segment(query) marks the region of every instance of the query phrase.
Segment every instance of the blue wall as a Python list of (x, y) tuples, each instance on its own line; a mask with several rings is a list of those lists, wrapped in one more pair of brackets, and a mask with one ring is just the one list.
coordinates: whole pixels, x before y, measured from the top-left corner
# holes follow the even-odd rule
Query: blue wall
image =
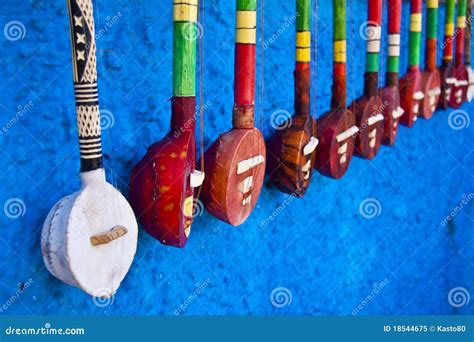
[[(0, 134), (0, 202), (2, 206), (14, 197), (26, 205), (19, 218), (0, 210), (0, 304), (1, 314), (127, 314), (156, 315), (160, 314), (349, 315), (360, 304), (357, 314), (474, 314), (474, 303), (457, 308), (449, 304), (448, 292), (455, 287), (462, 287), (474, 294), (473, 201), (462, 204), (462, 196), (473, 193), (474, 159), (473, 147), (474, 125), (456, 131), (447, 124), (450, 111), (440, 111), (429, 121), (419, 120), (413, 129), (401, 128), (396, 146), (392, 148), (383, 147), (375, 160), (369, 162), (355, 157), (346, 176), (338, 182), (316, 174), (304, 200), (288, 198), (267, 184), (250, 219), (238, 228), (227, 226), (205, 213), (196, 219), (188, 246), (182, 250), (161, 245), (141, 231), (136, 258), (128, 275), (111, 305), (97, 305), (80, 290), (68, 287), (52, 277), (43, 266), (40, 250), (40, 233), (43, 221), (52, 205), (60, 198), (78, 189), (78, 156), (66, 1), (22, 1), (6, 0), (0, 2), (0, 29), (14, 19), (24, 24), (26, 35), (15, 42), (0, 36), (0, 124), (4, 128)], [(146, 147), (163, 136), (168, 129), (170, 114), (172, 43), (171, 28), (172, 12), (171, 1), (151, 0), (96, 0), (96, 31), (104, 30), (98, 41), (99, 83), (102, 109), (111, 112), (115, 123), (104, 132), (104, 148), (109, 179), (126, 193), (131, 168), (145, 153)], [(230, 128), (232, 102), (234, 2), (207, 0), (205, 4), (205, 99), (206, 103), (204, 141), (207, 146), (222, 132)], [(293, 19), (294, 1), (266, 0), (265, 5), (265, 50), (264, 73), (265, 97), (256, 104), (266, 138), (272, 131), (270, 115), (277, 110), (292, 111), (292, 80), (294, 32)], [(332, 54), (331, 1), (319, 0), (315, 115), (320, 116), (329, 106)], [(361, 94), (365, 44), (359, 35), (359, 27), (365, 20), (365, 1), (349, 0), (348, 43), (349, 101)], [(362, 217), (359, 207), (365, 199), (375, 199), (380, 205), (379, 215), (371, 219)], [(278, 287), (285, 287), (292, 301), (282, 308), (271, 304), (271, 292)], [(402, 71), (406, 70), (408, 5), (404, 2)], [(461, 203), (462, 208), (446, 226), (441, 221)], [(462, 106), (467, 119), (474, 108), (472, 104)], [(20, 282), (28, 284), (23, 293), (15, 296)], [(444, 23), (444, 13), (441, 9), (438, 22)]]

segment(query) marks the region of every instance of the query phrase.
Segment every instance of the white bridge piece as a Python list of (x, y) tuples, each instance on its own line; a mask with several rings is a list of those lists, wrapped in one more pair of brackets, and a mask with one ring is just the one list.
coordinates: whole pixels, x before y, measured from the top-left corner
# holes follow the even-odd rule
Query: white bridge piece
[(353, 126), (346, 130), (347, 131), (342, 132), (338, 135), (336, 137), (337, 142), (339, 143), (346, 140), (355, 134), (359, 131), (359, 128), (357, 126)]
[(305, 156), (310, 154), (314, 152), (319, 143), (319, 141), (316, 137), (312, 136), (311, 135), (310, 141), (305, 145), (303, 149), (303, 153)]
[(264, 163), (265, 159), (262, 155), (258, 155), (258, 156), (244, 160), (238, 163), (237, 168), (237, 174), (241, 174), (246, 172), (260, 164)]

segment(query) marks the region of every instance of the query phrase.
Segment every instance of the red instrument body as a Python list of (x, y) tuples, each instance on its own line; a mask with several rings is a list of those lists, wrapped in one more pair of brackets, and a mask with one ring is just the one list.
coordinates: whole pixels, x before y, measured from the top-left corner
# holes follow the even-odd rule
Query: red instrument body
[(453, 77), (456, 81), (452, 88), (451, 93), (449, 104), (450, 108), (459, 108), (467, 99), (467, 94), (469, 86), (469, 72), (465, 65), (462, 64), (455, 67), (453, 73)]
[(417, 120), (422, 104), (424, 97), (423, 89), (422, 84), (422, 76), (420, 71), (417, 67), (416, 69), (409, 69), (407, 73), (400, 80), (400, 89), (401, 107), (403, 108), (404, 112), (400, 120), (402, 124), (411, 128)]
[(351, 112), (354, 112), (356, 124), (359, 128), (359, 131), (356, 137), (354, 154), (360, 157), (368, 159), (373, 159), (378, 152), (381, 145), (384, 126), (383, 120), (380, 120), (374, 123), (371, 123), (371, 119), (382, 113), (383, 105), (380, 96), (370, 96), (372, 97), (362, 96), (351, 103), (349, 107)]
[(346, 173), (352, 158), (354, 152), (355, 140), (355, 134), (350, 135), (348, 138), (342, 141), (337, 141), (337, 136), (355, 126), (356, 123), (354, 114), (349, 110), (344, 108), (339, 110), (335, 109), (325, 113), (317, 121), (317, 136), (319, 140), (316, 156), (316, 167), (320, 173), (326, 176), (339, 179)]
[(438, 69), (432, 70), (424, 70), (422, 73), (422, 88), (424, 91), (424, 97), (422, 102), (421, 100), (421, 107), (420, 116), (426, 119), (430, 119), (437, 108), (441, 93), (441, 78)]
[(382, 142), (385, 145), (392, 146), (395, 144), (397, 136), (399, 124), (398, 110), (400, 109), (400, 98), (398, 86), (387, 86), (380, 89), (380, 96), (382, 103), (382, 113), (384, 116), (384, 123)]
[(171, 131), (160, 141), (155, 143), (149, 147), (146, 154), (142, 159), (133, 169), (131, 177), (129, 199), (144, 229), (155, 238), (165, 244), (183, 248), (187, 242), (193, 217), (192, 216), (194, 202), (193, 198), (194, 190), (191, 186), (190, 175), (195, 169), (195, 130), (194, 119), (196, 102), (195, 97), (177, 97), (172, 99), (172, 114)]

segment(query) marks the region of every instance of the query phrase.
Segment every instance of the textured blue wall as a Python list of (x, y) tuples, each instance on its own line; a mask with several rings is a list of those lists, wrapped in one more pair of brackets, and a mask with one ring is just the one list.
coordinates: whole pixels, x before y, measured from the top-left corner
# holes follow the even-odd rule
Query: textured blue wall
[[(78, 289), (68, 287), (52, 277), (43, 266), (40, 250), (40, 233), (43, 221), (52, 205), (60, 198), (78, 189), (78, 156), (67, 15), (65, 1), (25, 1), (5, 0), (0, 2), (0, 28), (15, 20), (21, 22), (25, 30), (18, 40), (7, 39), (5, 34), (0, 37), (0, 180), (0, 204), (7, 207), (14, 199), (25, 207), (17, 215), (8, 209), (0, 212), (0, 314), (218, 314), (291, 315), (412, 314), (435, 314), (474, 313), (474, 304), (460, 306), (447, 298), (451, 288), (462, 287), (474, 295), (473, 200), (474, 155), (473, 151), (474, 125), (458, 130), (451, 129), (447, 119), (451, 111), (439, 111), (430, 121), (419, 120), (413, 129), (401, 128), (396, 146), (392, 148), (383, 147), (374, 162), (354, 158), (346, 176), (338, 182), (315, 174), (306, 199), (290, 199), (266, 184), (254, 213), (244, 225), (234, 229), (204, 213), (196, 219), (189, 244), (182, 250), (161, 245), (144, 233), (140, 233), (138, 251), (130, 272), (112, 303), (96, 303)], [(114, 121), (104, 132), (104, 148), (109, 179), (126, 193), (131, 167), (142, 157), (147, 146), (167, 133), (170, 115), (172, 43), (171, 28), (172, 12), (171, 1), (153, 0), (96, 0), (96, 30), (100, 35), (98, 40), (99, 84), (103, 114)], [(234, 1), (207, 0), (204, 32), (205, 48), (205, 145), (210, 144), (219, 133), (230, 128), (232, 100)], [(264, 66), (265, 98), (256, 105), (265, 137), (271, 133), (271, 114), (278, 110), (292, 111), (292, 80), (294, 32), (294, 1), (266, 0), (265, 5), (265, 59)], [(332, 50), (331, 5), (330, 0), (319, 0), (317, 65), (315, 113), (320, 116), (329, 106)], [(361, 94), (365, 44), (359, 35), (359, 27), (365, 20), (365, 1), (349, 0), (348, 29), (349, 101)], [(365, 219), (358, 208), (365, 199), (374, 199), (381, 205), (377, 217)], [(406, 69), (408, 5), (404, 2), (402, 71)], [(272, 303), (272, 290), (284, 286), (286, 292)], [(468, 118), (474, 108), (472, 104), (462, 106), (464, 118)], [(457, 213), (447, 226), (441, 222), (453, 209)], [(444, 23), (444, 13), (441, 9), (438, 22)], [(16, 291), (22, 282), (25, 291)], [(469, 197), (463, 205), (463, 193)]]

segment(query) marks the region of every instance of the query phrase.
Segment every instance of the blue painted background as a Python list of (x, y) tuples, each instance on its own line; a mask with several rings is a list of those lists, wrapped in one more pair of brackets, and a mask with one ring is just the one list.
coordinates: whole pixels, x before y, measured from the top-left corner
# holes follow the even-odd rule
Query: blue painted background
[[(288, 198), (267, 184), (250, 219), (240, 227), (229, 227), (205, 213), (196, 219), (188, 246), (182, 250), (161, 245), (144, 233), (140, 233), (136, 260), (112, 303), (96, 303), (78, 289), (68, 287), (52, 277), (43, 266), (40, 250), (40, 233), (43, 221), (52, 205), (60, 198), (78, 189), (78, 150), (71, 73), (69, 34), (65, 1), (0, 1), (0, 27), (16, 19), (24, 25), (24, 37), (15, 41), (0, 37), (0, 180), (0, 203), (3, 207), (12, 198), (25, 204), (17, 219), (8, 210), (0, 211), (0, 314), (41, 314), (154, 315), (165, 314), (264, 315), (439, 314), (474, 313), (474, 303), (457, 308), (449, 304), (448, 294), (454, 287), (463, 287), (474, 296), (474, 264), (473, 201), (467, 201), (448, 225), (441, 224), (443, 219), (473, 192), (474, 158), (473, 148), (474, 124), (459, 130), (450, 129), (447, 118), (451, 111), (440, 111), (429, 121), (419, 119), (413, 129), (401, 128), (396, 146), (392, 148), (383, 147), (375, 160), (369, 161), (354, 158), (347, 174), (342, 180), (335, 181), (315, 173), (311, 186), (304, 200)], [(101, 108), (114, 125), (104, 131), (103, 141), (109, 180), (126, 193), (131, 169), (152, 142), (160, 139), (168, 129), (170, 114), (172, 43), (171, 29), (172, 11), (171, 1), (151, 0), (95, 0), (96, 32), (103, 31), (97, 41)], [(205, 132), (203, 138), (206, 146), (231, 126), (234, 7), (233, 1), (206, 0), (205, 6), (204, 40), (205, 46)], [(277, 109), (292, 112), (294, 44), (294, 1), (266, 0), (265, 4), (264, 69), (264, 101), (260, 96), (257, 104), (260, 127), (267, 138), (272, 131), (271, 116)], [(331, 4), (329, 0), (319, 0), (315, 111), (317, 117), (329, 108), (332, 50)], [(349, 101), (361, 95), (365, 43), (359, 36), (359, 27), (365, 20), (366, 2), (349, 0), (348, 11), (348, 43)], [(380, 203), (379, 215), (369, 219), (362, 216), (358, 206), (366, 199), (374, 199)], [(271, 292), (283, 286), (292, 302), (282, 307), (272, 305)], [(408, 5), (404, 1), (403, 22), (402, 71), (406, 70)], [(464, 118), (468, 119), (474, 108), (472, 104), (462, 106)], [(441, 9), (439, 16), (439, 35), (442, 31), (444, 13)], [(16, 295), (19, 283), (28, 284), (23, 293)]]

